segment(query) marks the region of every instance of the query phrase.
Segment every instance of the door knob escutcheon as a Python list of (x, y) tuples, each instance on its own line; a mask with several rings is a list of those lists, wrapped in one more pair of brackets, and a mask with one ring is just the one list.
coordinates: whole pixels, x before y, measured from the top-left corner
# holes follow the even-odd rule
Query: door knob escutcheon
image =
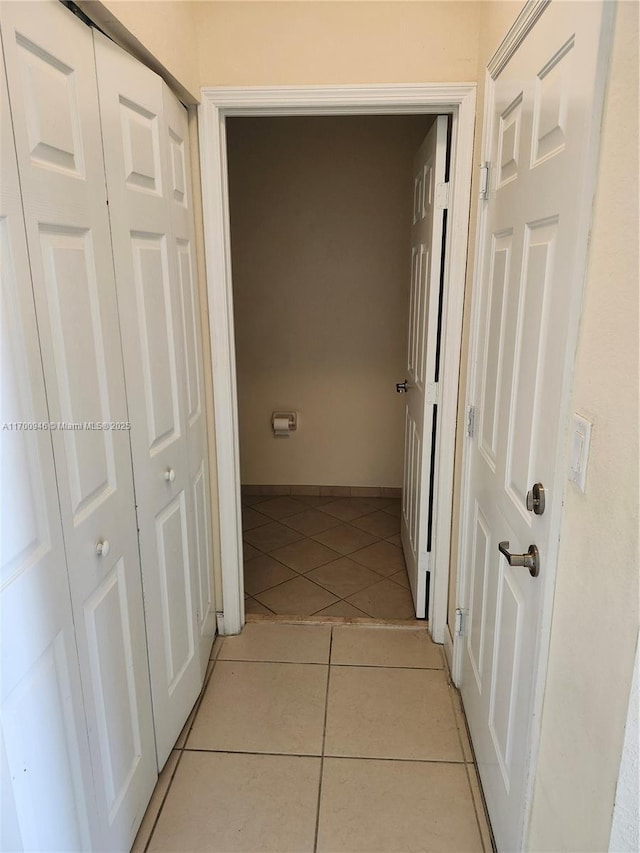
[(534, 544), (530, 545), (527, 553), (523, 554), (512, 554), (509, 550), (510, 541), (503, 541), (498, 544), (498, 550), (507, 560), (510, 566), (515, 567), (524, 567), (529, 569), (529, 572), (532, 577), (538, 577), (540, 570), (540, 557), (538, 547)]
[(396, 393), (405, 393), (409, 390), (411, 386), (406, 378), (403, 382), (396, 384)]

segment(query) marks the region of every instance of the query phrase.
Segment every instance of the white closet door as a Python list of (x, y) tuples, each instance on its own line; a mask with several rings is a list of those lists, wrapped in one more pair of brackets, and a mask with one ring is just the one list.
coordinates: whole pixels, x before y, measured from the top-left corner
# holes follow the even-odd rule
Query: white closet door
[(202, 687), (199, 652), (192, 526), (194, 522), (187, 443), (187, 385), (176, 249), (171, 231), (171, 174), (163, 115), (163, 85), (160, 78), (98, 33), (94, 36), (111, 223), (132, 434), (133, 459), (146, 613), (158, 765), (163, 766)]
[(163, 127), (169, 155), (170, 173), (169, 195), (171, 210), (171, 228), (176, 254), (183, 332), (186, 398), (186, 423), (189, 464), (189, 487), (193, 510), (197, 610), (196, 614), (200, 649), (201, 674), (204, 679), (216, 626), (213, 590), (211, 511), (208, 471), (207, 436), (206, 414), (204, 406), (202, 347), (200, 320), (200, 308), (195, 253), (194, 221), (192, 203), (187, 110), (164, 83), (164, 120)]
[(86, 850), (91, 847), (87, 799), (91, 800), (91, 771), (60, 516), (58, 506), (51, 435), (46, 429), (25, 429), (18, 426), (49, 423), (11, 124), (3, 66), (0, 60), (0, 272), (2, 292), (0, 311), (0, 468), (3, 477), (0, 492), (0, 715), (2, 760), (0, 850)]
[[(76, 424), (127, 423), (127, 415), (104, 174), (91, 31), (59, 3), (10, 3), (2, 5), (2, 20), (9, 89), (50, 416), (52, 421)], [(74, 428), (54, 431), (53, 440), (59, 494), (101, 832), (98, 848), (125, 850), (132, 841), (157, 778), (155, 759), (129, 440), (127, 430)]]

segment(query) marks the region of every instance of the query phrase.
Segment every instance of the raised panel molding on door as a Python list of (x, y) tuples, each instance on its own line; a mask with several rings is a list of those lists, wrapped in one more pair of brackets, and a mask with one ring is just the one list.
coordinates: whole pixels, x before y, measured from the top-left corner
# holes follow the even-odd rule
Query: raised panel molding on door
[(405, 445), (401, 537), (417, 618), (426, 618), (428, 571), (428, 520), (431, 490), (436, 487), (431, 475), (433, 438), (435, 418), (435, 401), (427, 396), (427, 385), (435, 382), (444, 211), (436, 206), (436, 186), (444, 181), (447, 143), (447, 116), (438, 116), (414, 159), (413, 220), (411, 232), (412, 253), (408, 331), (407, 380), (405, 415)]
[(204, 679), (216, 626), (213, 594), (211, 508), (208, 472), (207, 432), (203, 384), (203, 356), (200, 320), (200, 309), (195, 254), (194, 218), (192, 204), (188, 134), (188, 119), (186, 110), (167, 86), (163, 85), (164, 109), (163, 131), (169, 148), (170, 180), (168, 195), (171, 209), (171, 231), (176, 250), (183, 335), (186, 400), (186, 427), (189, 462), (190, 499), (193, 512), (191, 534), (193, 538), (197, 604), (196, 617), (200, 648), (201, 675)]
[(205, 659), (201, 668), (199, 616), (200, 582), (198, 566), (199, 552), (196, 530), (199, 517), (189, 447), (192, 422), (199, 408), (200, 380), (190, 368), (197, 361), (189, 347), (193, 345), (183, 303), (184, 278), (192, 274), (181, 256), (189, 244), (189, 232), (178, 234), (183, 243), (177, 244), (172, 222), (172, 204), (187, 205), (185, 143), (168, 129), (162, 80), (103, 36), (94, 31), (95, 52), (112, 235), (129, 409), (140, 545), (158, 766), (165, 762), (201, 689), (210, 646), (202, 651)]
[(98, 831), (87, 805), (92, 801), (91, 768), (62, 532), (57, 495), (51, 434), (48, 430), (21, 429), (17, 425), (47, 423), (48, 416), (15, 153), (3, 63), (0, 58), (0, 181), (0, 364), (2, 371), (0, 383), (0, 468), (2, 475), (0, 494), (0, 723), (2, 747), (0, 842), (1, 850), (88, 850)]
[(59, 3), (41, 3), (34, 15), (30, 4), (12, 3), (2, 5), (2, 31), (28, 244), (50, 420), (71, 425), (51, 432), (93, 772), (98, 828), (92, 844), (96, 849), (124, 849), (130, 846), (157, 778), (128, 430), (95, 428), (91, 425), (128, 422), (105, 185), (92, 37), (89, 29)]
[[(602, 98), (609, 16), (612, 4), (552, 2), (530, 18), (527, 34), (514, 24), (512, 49), (487, 75), (484, 156), (492, 165), (488, 198), (480, 206), (477, 275), (474, 291), (469, 401), (475, 406), (477, 428), (465, 448), (465, 484), (461, 560), (468, 569), (463, 575), (461, 601), (469, 613), (462, 643), (462, 695), (498, 850), (527, 850), (527, 817), (535, 776), (535, 755), (553, 591), (565, 473), (562, 461), (592, 200), (596, 144)], [(546, 506), (540, 513), (527, 496), (536, 483), (543, 483)], [(522, 558), (536, 545), (540, 573), (530, 573)], [(537, 9), (527, 4), (519, 24)]]

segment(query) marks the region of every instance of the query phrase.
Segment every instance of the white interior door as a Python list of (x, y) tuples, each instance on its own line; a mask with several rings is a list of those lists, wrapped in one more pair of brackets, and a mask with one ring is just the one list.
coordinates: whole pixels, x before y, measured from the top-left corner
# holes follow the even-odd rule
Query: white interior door
[(169, 158), (169, 196), (171, 212), (171, 234), (177, 258), (178, 288), (181, 312), (184, 374), (186, 394), (184, 415), (189, 459), (189, 494), (187, 504), (191, 509), (193, 555), (196, 602), (196, 623), (200, 647), (201, 676), (204, 680), (216, 627), (215, 608), (213, 594), (213, 565), (211, 519), (211, 506), (208, 471), (207, 430), (203, 383), (203, 353), (200, 321), (201, 317), (195, 254), (194, 220), (192, 202), (188, 118), (186, 109), (163, 83), (164, 112), (163, 131)]
[(7, 73), (50, 418), (74, 427), (52, 432), (58, 488), (96, 792), (101, 831), (96, 848), (125, 849), (132, 841), (157, 778), (128, 430), (89, 428), (90, 424), (127, 424), (127, 413), (107, 205), (91, 31), (59, 3), (10, 3), (2, 5), (2, 24)]
[(189, 245), (175, 241), (172, 231), (172, 198), (186, 189), (186, 174), (175, 180), (169, 153), (170, 135), (165, 126), (162, 80), (99, 33), (95, 33), (96, 61), (112, 234), (130, 415), (140, 543), (158, 764), (163, 766), (201, 689), (197, 596), (198, 580), (194, 566), (196, 552), (192, 531), (196, 522), (188, 446), (189, 414), (201, 404), (193, 373), (186, 369), (185, 360), (190, 354), (185, 348), (179, 272), (191, 274), (183, 258), (178, 258), (179, 247), (189, 261)]
[(428, 570), (428, 521), (431, 487), (433, 433), (435, 413), (437, 332), (440, 286), (444, 208), (437, 203), (437, 187), (445, 181), (447, 134), (447, 116), (438, 116), (415, 157), (413, 167), (414, 181), (413, 220), (411, 234), (411, 276), (406, 377), (405, 444), (401, 537), (417, 618), (426, 618)]
[(50, 431), (25, 428), (29, 425), (49, 423), (11, 122), (3, 66), (0, 62), (0, 270), (2, 294), (0, 309), (0, 468), (3, 477), (0, 492), (0, 717), (2, 752), (0, 850), (36, 850), (79, 851), (91, 848), (88, 805), (91, 801), (91, 771), (60, 516)]
[[(489, 122), (486, 157), (491, 163), (490, 195), (484, 213), (473, 351), (474, 366), (472, 398), (477, 408), (476, 427), (468, 453), (468, 489), (465, 505), (468, 623), (464, 640), (462, 695), (498, 848), (505, 851), (523, 850), (533, 710), (533, 689), (537, 668), (542, 608), (557, 544), (564, 477), (561, 465), (566, 399), (573, 355), (591, 199), (586, 168), (593, 111), (598, 112), (595, 85), (602, 4), (551, 3), (487, 91)], [(526, 566), (511, 565), (498, 550), (499, 543), (513, 554), (526, 554), (532, 544), (539, 548), (540, 574), (534, 578)], [(527, 509), (527, 495), (536, 482), (544, 485), (547, 505), (542, 515)]]

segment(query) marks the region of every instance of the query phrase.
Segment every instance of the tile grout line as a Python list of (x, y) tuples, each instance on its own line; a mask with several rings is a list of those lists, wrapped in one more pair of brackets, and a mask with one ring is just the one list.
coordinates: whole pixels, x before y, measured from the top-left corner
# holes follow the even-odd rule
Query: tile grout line
[(314, 853), (317, 852), (322, 791), (325, 749), (328, 712), (329, 693), (333, 639), (334, 629), (332, 625), (330, 633), (327, 667), (327, 681), (326, 685), (323, 730), (321, 753), (320, 759), (319, 778), (314, 841)]
[[(144, 853), (147, 853), (157, 826), (158, 822), (174, 780), (176, 773), (185, 751), (192, 751), (186, 749), (186, 745), (197, 716), (204, 694), (213, 675), (214, 670), (225, 640), (222, 640), (214, 657), (209, 657), (207, 664), (207, 670), (213, 662), (208, 676), (205, 670), (205, 677), (202, 688), (185, 724), (192, 714), (193, 718), (184, 739), (183, 745), (179, 748), (173, 747), (179, 754), (175, 766), (171, 775), (165, 792), (163, 796), (146, 843), (144, 847)], [(212, 650), (216, 640), (221, 635), (215, 634)]]
[[(446, 672), (445, 668), (441, 666), (402, 666), (353, 663), (331, 663), (332, 666), (343, 668), (389, 669), (394, 670), (404, 670), (421, 672), (426, 671)], [(301, 661), (269, 659), (259, 660), (247, 658), (224, 658), (219, 661), (222, 663), (244, 663), (267, 664), (276, 664), (314, 666), (326, 666), (326, 664), (318, 661)]]

